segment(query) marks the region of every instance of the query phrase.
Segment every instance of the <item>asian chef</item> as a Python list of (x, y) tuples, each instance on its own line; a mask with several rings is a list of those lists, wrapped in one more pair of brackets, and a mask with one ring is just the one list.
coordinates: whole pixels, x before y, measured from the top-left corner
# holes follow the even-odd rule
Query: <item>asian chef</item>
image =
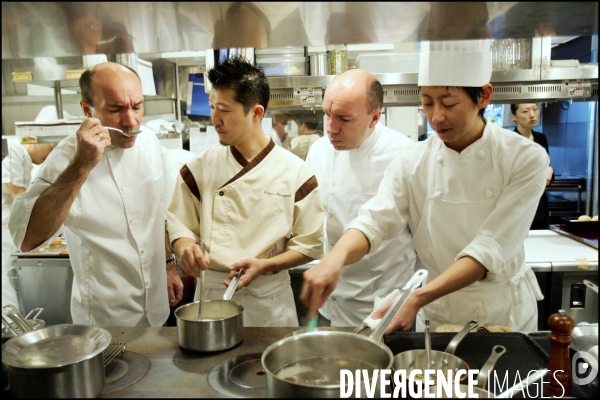
[[(533, 272), (524, 263), (524, 242), (544, 188), (549, 159), (541, 147), (512, 132), (489, 123), (482, 114), (492, 98), (493, 88), (490, 82), (492, 67), (489, 39), (468, 41), (423, 42), (418, 83), (423, 108), (430, 124), (436, 133), (427, 140), (401, 149), (398, 158), (389, 165), (376, 196), (364, 205), (331, 252), (325, 255), (320, 263), (304, 274), (305, 281), (300, 298), (309, 308), (310, 319), (336, 286), (342, 268), (377, 250), (382, 240), (393, 237), (408, 224), (413, 232), (414, 246), (429, 275), (427, 284), (412, 293), (385, 332), (410, 330), (416, 318), (418, 331), (422, 330), (424, 319), (429, 319), (433, 330), (439, 324), (464, 324), (473, 318), (484, 325), (503, 325), (516, 331), (537, 329), (537, 313), (536, 300), (543, 298)], [(381, 317), (386, 310), (382, 309), (372, 317)]]

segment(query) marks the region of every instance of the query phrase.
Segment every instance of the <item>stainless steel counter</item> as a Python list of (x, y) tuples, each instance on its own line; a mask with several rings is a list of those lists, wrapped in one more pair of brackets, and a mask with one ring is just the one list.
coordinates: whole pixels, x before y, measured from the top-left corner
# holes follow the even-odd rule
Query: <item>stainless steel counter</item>
[(150, 361), (151, 365), (147, 375), (130, 386), (100, 397), (161, 397), (165, 398), (188, 397), (200, 398), (213, 397), (223, 398), (228, 397), (214, 390), (208, 383), (208, 374), (213, 367), (223, 361), (236, 356), (253, 353), (261, 353), (270, 345), (298, 328), (243, 328), (243, 341), (237, 346), (229, 350), (213, 353), (198, 353), (184, 350), (178, 346), (177, 327), (151, 328), (107, 327), (112, 336), (111, 343), (122, 342), (127, 343), (127, 351), (139, 353), (147, 357)]

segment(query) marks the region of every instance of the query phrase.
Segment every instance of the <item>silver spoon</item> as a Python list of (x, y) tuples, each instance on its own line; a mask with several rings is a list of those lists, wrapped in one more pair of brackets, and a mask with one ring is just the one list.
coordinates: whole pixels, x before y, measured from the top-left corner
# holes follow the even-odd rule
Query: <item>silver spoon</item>
[(125, 132), (122, 130), (117, 128), (106, 126), (105, 127), (106, 129), (115, 131), (127, 137), (133, 137), (137, 135), (143, 131), (141, 130), (137, 130), (126, 132)]

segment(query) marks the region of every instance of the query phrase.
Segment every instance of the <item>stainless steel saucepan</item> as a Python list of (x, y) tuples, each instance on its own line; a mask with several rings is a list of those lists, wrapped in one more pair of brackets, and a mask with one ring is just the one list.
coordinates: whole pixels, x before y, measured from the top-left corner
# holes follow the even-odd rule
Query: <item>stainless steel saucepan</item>
[[(367, 369), (370, 377), (375, 369), (391, 369), (393, 357), (391, 350), (380, 341), (383, 333), (412, 291), (422, 283), (427, 275), (427, 271), (419, 270), (412, 276), (387, 312), (378, 326), (369, 337), (347, 332), (325, 331), (317, 331), (286, 337), (268, 347), (263, 353), (261, 361), (267, 377), (267, 397), (340, 397), (340, 372), (343, 368), (351, 371)], [(374, 393), (379, 394), (381, 389), (378, 383)], [(364, 385), (361, 393), (366, 393)]]
[(179, 346), (187, 350), (206, 352), (218, 351), (228, 349), (242, 342), (243, 318), (244, 307), (238, 302), (231, 300), (203, 300), (202, 320), (198, 320), (199, 301), (183, 305), (175, 310)]
[(111, 334), (103, 328), (86, 325), (66, 325), (55, 325), (28, 332), (10, 340), (3, 346), (3, 361), (8, 369), (11, 388), (17, 397), (52, 398), (77, 397), (98, 397), (104, 388), (105, 374), (102, 353), (111, 342)]

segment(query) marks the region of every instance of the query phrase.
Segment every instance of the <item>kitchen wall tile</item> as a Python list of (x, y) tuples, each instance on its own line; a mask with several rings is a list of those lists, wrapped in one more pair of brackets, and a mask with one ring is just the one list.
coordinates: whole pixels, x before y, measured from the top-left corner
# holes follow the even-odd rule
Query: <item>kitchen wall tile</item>
[(559, 103), (555, 102), (553, 103), (549, 103), (547, 106), (543, 108), (543, 121), (545, 127), (547, 123), (548, 124), (565, 123), (567, 122), (567, 111), (562, 109)]
[(590, 119), (590, 102), (573, 102), (570, 106), (567, 112), (567, 123), (573, 123), (588, 122)]
[(550, 164), (553, 168), (557, 176), (563, 175), (566, 163), (566, 151), (565, 147), (567, 142), (567, 135), (566, 137), (567, 128), (566, 124), (548, 124), (544, 123), (544, 134), (546, 135), (549, 145)]
[(583, 177), (587, 176), (588, 135), (589, 125), (586, 121), (582, 123), (572, 123), (567, 125), (567, 130), (565, 152), (565, 168), (570, 176)]

